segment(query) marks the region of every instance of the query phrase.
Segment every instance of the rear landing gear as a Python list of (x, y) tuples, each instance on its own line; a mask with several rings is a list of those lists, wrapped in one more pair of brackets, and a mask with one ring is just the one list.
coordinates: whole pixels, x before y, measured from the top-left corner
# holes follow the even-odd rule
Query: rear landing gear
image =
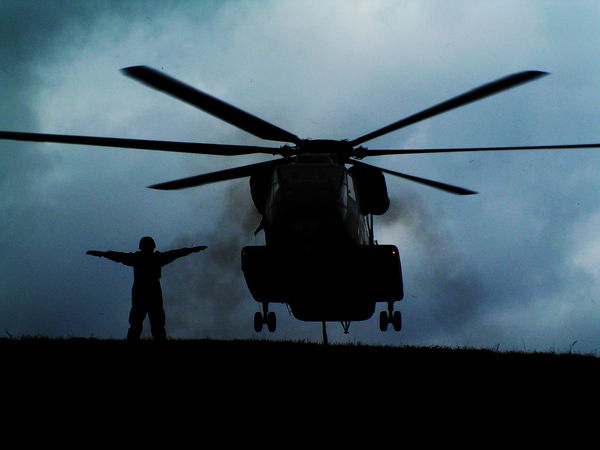
[(274, 332), (276, 328), (276, 316), (274, 312), (268, 312), (268, 303), (263, 303), (263, 313), (257, 311), (254, 316), (254, 328), (256, 332), (261, 332), (263, 329), (263, 325), (266, 324), (269, 332)]
[(384, 332), (387, 331), (389, 324), (392, 324), (395, 331), (400, 331), (402, 327), (402, 314), (398, 311), (393, 312), (393, 303), (389, 303), (388, 305), (389, 313), (383, 310), (380, 314), (380, 330)]

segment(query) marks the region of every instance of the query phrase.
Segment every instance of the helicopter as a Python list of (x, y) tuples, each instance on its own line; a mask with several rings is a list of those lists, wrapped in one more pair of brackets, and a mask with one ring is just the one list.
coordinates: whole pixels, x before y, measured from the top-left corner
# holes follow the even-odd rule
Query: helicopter
[(476, 191), (367, 164), (361, 161), (366, 157), (432, 153), (589, 148), (599, 148), (600, 144), (426, 149), (368, 149), (363, 143), (438, 115), (546, 76), (547, 72), (529, 70), (512, 74), (483, 85), (379, 129), (351, 140), (304, 139), (150, 67), (141, 65), (120, 69), (124, 75), (195, 107), (263, 140), (284, 143), (277, 147), (148, 140), (0, 131), (0, 139), (138, 149), (220, 156), (264, 154), (280, 158), (156, 184), (148, 187), (161, 190), (180, 190), (228, 180), (249, 177), (250, 196), (262, 219), (255, 233), (264, 232), (266, 245), (245, 246), (241, 251), (241, 269), (251, 295), (263, 308), (254, 314), (254, 330), (261, 333), (265, 324), (270, 333), (276, 330), (276, 314), (268, 309), (272, 303), (285, 304), (296, 319), (307, 322), (321, 322), (326, 343), (326, 322), (340, 322), (346, 334), (352, 322), (370, 320), (375, 312), (377, 303), (387, 303), (387, 309), (379, 313), (379, 329), (385, 332), (391, 324), (395, 332), (402, 329), (402, 314), (393, 308), (404, 296), (400, 256), (397, 246), (379, 244), (374, 237), (373, 217), (386, 214), (390, 204), (384, 173), (457, 195), (474, 195)]

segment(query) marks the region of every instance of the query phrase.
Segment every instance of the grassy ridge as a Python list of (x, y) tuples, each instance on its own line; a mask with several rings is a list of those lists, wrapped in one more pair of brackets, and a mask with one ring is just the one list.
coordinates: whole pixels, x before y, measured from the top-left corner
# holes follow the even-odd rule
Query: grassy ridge
[(564, 421), (556, 432), (568, 432), (567, 424), (576, 422), (580, 425), (598, 419), (595, 397), (600, 379), (600, 359), (590, 355), (543, 353), (499, 352), (490, 350), (352, 345), (325, 345), (301, 342), (185, 340), (171, 340), (162, 345), (149, 340), (132, 345), (123, 340), (22, 338), (18, 339), (0, 339), (1, 375), (4, 409), (30, 416), (33, 410), (42, 420), (40, 426), (56, 430), (54, 419), (68, 420), (80, 427), (96, 427), (110, 417), (125, 416), (108, 427), (115, 430), (130, 423), (126, 417), (154, 417), (163, 428), (166, 424), (177, 427), (235, 420), (264, 425), (281, 421), (294, 427), (296, 434), (302, 430), (297, 417), (327, 418), (316, 422), (319, 428), (341, 415), (352, 423), (375, 418), (382, 427), (386, 420), (398, 425), (434, 423), (496, 428), (510, 417), (511, 423), (546, 424)]
[[(337, 378), (374, 380), (384, 378), (391, 373), (398, 383), (402, 381), (432, 388), (446, 386), (463, 386), (471, 390), (491, 385), (521, 390), (527, 388), (536, 390), (555, 385), (584, 386), (593, 387), (600, 379), (600, 359), (595, 356), (571, 353), (533, 352), (504, 352), (467, 348), (392, 346), (375, 346), (356, 344), (338, 344), (326, 346), (314, 343), (252, 340), (223, 341), (209, 340), (171, 340), (164, 344), (158, 344), (151, 340), (145, 340), (133, 345), (123, 340), (70, 338), (23, 338), (19, 339), (0, 339), (0, 349), (5, 377), (26, 378), (41, 371), (48, 377), (59, 379), (81, 374), (92, 380), (108, 382), (106, 376), (114, 371), (122, 374), (123, 378), (146, 373), (148, 377), (163, 377), (163, 383), (192, 376), (208, 380), (218, 380), (234, 375), (240, 379), (263, 379), (275, 384), (282, 383), (281, 376), (289, 383), (300, 382), (311, 388), (318, 378), (333, 379)], [(357, 383), (355, 390), (360, 391), (368, 388)]]

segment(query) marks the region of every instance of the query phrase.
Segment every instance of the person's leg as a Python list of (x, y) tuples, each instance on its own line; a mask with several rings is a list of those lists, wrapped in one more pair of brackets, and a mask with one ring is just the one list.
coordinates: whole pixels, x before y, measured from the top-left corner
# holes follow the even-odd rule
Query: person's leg
[(130, 327), (127, 334), (127, 341), (136, 341), (140, 339), (143, 329), (143, 322), (146, 316), (146, 310), (134, 305), (131, 310), (129, 317), (129, 321)]
[(161, 305), (154, 308), (148, 312), (150, 322), (151, 330), (152, 335), (155, 340), (159, 340), (163, 341), (167, 338), (165, 326), (166, 319), (166, 315), (164, 309)]

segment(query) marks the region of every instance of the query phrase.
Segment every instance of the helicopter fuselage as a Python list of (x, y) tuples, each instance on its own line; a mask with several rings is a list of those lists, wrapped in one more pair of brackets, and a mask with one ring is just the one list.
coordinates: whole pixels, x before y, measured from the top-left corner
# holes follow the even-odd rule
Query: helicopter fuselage
[(329, 155), (306, 155), (298, 158), (295, 163), (279, 166), (273, 171), (270, 189), (266, 194), (265, 211), (265, 236), (267, 245), (278, 246), (313, 246), (368, 245), (368, 235), (366, 217), (360, 213), (354, 177), (342, 166), (334, 163)]
[(255, 204), (263, 217), (261, 225), (265, 233), (266, 246), (246, 246), (242, 251), (242, 268), (250, 291), (256, 301), (263, 303), (287, 303), (296, 318), (307, 321), (356, 321), (369, 319), (374, 314), (376, 302), (392, 303), (403, 298), (401, 270), (398, 250), (394, 245), (379, 246), (373, 241), (372, 224), (369, 220), (369, 204), (390, 205), (384, 183), (376, 194), (372, 192), (370, 203), (366, 191), (361, 194), (361, 181), (366, 182), (367, 174), (354, 172), (335, 162), (335, 158), (327, 154), (310, 154), (297, 157), (295, 162), (281, 165), (251, 181)]

